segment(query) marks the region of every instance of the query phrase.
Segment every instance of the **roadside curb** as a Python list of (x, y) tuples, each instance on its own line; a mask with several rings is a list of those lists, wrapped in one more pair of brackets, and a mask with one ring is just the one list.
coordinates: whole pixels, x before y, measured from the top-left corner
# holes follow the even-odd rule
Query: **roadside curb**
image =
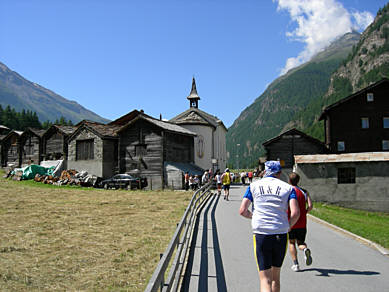
[(337, 231), (357, 240), (362, 243), (366, 245), (374, 248), (377, 250), (382, 254), (386, 256), (389, 256), (389, 250), (376, 243), (357, 235), (337, 226), (327, 222), (314, 216), (310, 214), (307, 214), (307, 217), (312, 220), (317, 222), (323, 225), (325, 225), (331, 228), (336, 231)]

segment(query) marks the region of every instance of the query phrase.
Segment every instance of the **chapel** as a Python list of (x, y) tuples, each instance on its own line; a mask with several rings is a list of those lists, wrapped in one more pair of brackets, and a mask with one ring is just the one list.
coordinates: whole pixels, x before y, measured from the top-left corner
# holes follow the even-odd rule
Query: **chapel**
[(195, 164), (200, 167), (206, 170), (211, 169), (214, 171), (217, 169), (224, 171), (227, 162), (226, 147), (226, 137), (227, 129), (223, 123), (219, 118), (199, 109), (199, 103), (200, 97), (197, 92), (196, 83), (194, 76), (192, 82), (192, 87), (189, 95), (187, 98), (189, 101), (189, 108), (180, 114), (170, 120), (170, 121), (183, 127), (197, 134), (194, 141)]

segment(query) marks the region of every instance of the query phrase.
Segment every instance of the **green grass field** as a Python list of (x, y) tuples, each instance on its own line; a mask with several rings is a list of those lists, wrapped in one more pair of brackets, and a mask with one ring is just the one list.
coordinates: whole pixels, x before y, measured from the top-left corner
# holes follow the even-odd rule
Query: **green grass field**
[(314, 202), (314, 208), (311, 212), (311, 214), (317, 217), (342, 228), (379, 244), (385, 248), (389, 248), (389, 214), (387, 213), (371, 212), (349, 209), (327, 204)]
[(104, 190), (64, 186), (51, 186), (29, 181), (19, 182), (1, 178), (0, 183), (0, 291), (143, 291), (159, 260), (159, 255), (164, 252), (192, 196), (192, 192)]

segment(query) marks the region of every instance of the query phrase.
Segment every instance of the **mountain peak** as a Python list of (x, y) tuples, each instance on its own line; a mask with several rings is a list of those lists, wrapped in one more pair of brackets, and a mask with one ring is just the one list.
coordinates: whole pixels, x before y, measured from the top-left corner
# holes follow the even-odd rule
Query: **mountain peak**
[(23, 109), (36, 112), (41, 122), (49, 120), (53, 121), (60, 118), (62, 116), (74, 123), (81, 121), (79, 120), (87, 119), (100, 122), (108, 122), (108, 120), (103, 118), (74, 101), (71, 101), (36, 83), (27, 80), (16, 72), (13, 71), (0, 61), (0, 105), (4, 107), (9, 105), (19, 112)]
[(330, 58), (346, 58), (352, 47), (354, 45), (360, 40), (361, 35), (358, 31), (353, 31), (345, 34), (337, 38), (328, 46), (320, 52), (313, 57), (311, 61), (315, 61), (315, 62)]

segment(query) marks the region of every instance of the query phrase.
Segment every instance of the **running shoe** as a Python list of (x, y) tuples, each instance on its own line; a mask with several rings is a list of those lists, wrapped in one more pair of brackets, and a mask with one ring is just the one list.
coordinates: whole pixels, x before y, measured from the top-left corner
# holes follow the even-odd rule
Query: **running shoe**
[(291, 269), (295, 272), (301, 271), (300, 270), (299, 265), (297, 264), (293, 264), (295, 265), (292, 265)]
[(312, 261), (311, 252), (309, 248), (305, 248), (304, 250), (304, 254), (306, 265), (311, 265), (312, 263)]

